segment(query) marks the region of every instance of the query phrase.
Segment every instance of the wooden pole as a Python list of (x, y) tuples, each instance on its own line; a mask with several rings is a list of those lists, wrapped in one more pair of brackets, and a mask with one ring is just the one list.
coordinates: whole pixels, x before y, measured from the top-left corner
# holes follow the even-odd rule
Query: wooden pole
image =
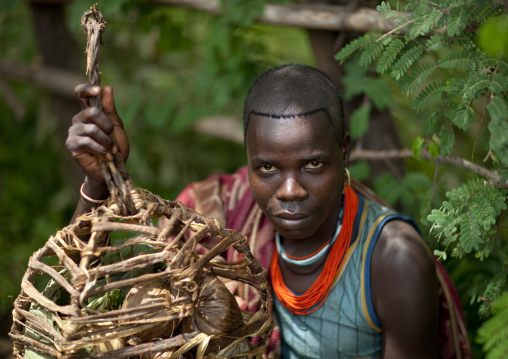
[[(321, 4), (266, 4), (263, 13), (257, 20), (258, 22), (285, 26), (290, 26), (310, 29), (364, 32), (371, 30), (378, 30), (384, 32), (390, 31), (395, 27), (393, 22), (389, 20), (380, 18), (378, 10), (367, 8), (360, 8), (352, 10), (345, 6), (340, 6)], [(200, 10), (214, 14), (218, 14), (222, 13), (219, 0), (151, 0), (152, 2), (160, 5), (179, 6)]]

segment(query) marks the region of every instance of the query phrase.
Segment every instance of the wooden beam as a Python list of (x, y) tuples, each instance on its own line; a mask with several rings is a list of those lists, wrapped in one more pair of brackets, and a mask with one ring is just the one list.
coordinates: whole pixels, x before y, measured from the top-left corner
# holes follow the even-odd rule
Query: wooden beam
[[(371, 30), (378, 30), (384, 32), (390, 31), (395, 27), (393, 22), (389, 20), (380, 18), (378, 10), (367, 8), (360, 8), (352, 11), (345, 6), (340, 6), (321, 4), (266, 4), (262, 15), (256, 20), (259, 22), (277, 25), (298, 27), (309, 29), (344, 31), (352, 31), (365, 32)], [(214, 14), (221, 14), (220, 0), (151, 0), (152, 2), (160, 5), (179, 6), (205, 11)]]

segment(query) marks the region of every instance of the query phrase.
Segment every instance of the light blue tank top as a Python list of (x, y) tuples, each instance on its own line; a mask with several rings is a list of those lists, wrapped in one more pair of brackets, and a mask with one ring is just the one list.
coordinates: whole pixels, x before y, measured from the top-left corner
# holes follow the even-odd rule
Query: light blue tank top
[(380, 324), (373, 308), (370, 289), (370, 261), (375, 244), (382, 228), (389, 220), (400, 219), (408, 222), (415, 226), (411, 219), (396, 213), (376, 203), (369, 201), (358, 195), (360, 202), (354, 225), (357, 236), (353, 239), (345, 258), (345, 263), (338, 275), (326, 301), (317, 311), (306, 315), (295, 315), (289, 312), (274, 295), (274, 306), (281, 333), (281, 350), (283, 359), (326, 358), (359, 358), (372, 359), (380, 357), (382, 344), (382, 332)]

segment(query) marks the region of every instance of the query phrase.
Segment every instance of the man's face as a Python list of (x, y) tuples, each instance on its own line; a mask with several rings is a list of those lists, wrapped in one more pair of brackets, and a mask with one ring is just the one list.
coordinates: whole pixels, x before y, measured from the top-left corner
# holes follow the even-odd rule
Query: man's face
[(333, 133), (326, 114), (321, 111), (310, 115), (293, 118), (272, 119), (268, 117), (251, 115), (247, 131), (246, 142), (250, 187), (260, 208), (268, 217), (281, 236), (289, 240), (304, 240), (321, 241), (330, 238), (333, 234), (341, 207), (342, 190), (344, 183), (344, 159), (348, 144), (340, 145)]

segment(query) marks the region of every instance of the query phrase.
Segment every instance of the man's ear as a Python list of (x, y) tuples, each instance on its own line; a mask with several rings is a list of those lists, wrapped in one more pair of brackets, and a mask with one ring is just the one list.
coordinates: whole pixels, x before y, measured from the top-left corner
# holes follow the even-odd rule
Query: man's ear
[(349, 150), (350, 136), (348, 132), (346, 132), (343, 139), (341, 146), (341, 148), (343, 156), (344, 167), (349, 167), (349, 157), (350, 153)]

